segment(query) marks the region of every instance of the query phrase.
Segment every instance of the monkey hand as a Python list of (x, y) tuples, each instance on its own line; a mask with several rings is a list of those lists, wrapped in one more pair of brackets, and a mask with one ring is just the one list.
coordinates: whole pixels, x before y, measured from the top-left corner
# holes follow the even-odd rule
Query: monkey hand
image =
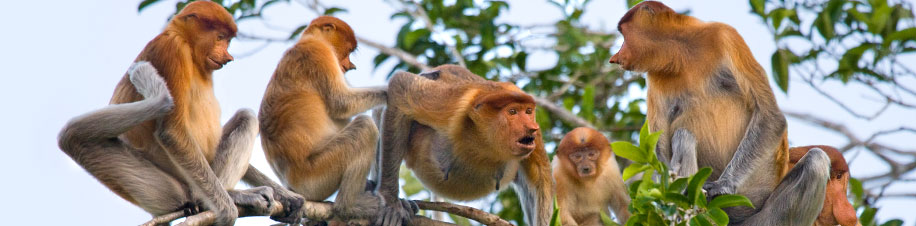
[(386, 203), (386, 205), (379, 213), (377, 217), (374, 225), (387, 226), (406, 226), (409, 222), (410, 218), (419, 211), (419, 208), (415, 202), (409, 200), (403, 199), (398, 199), (391, 203)]
[(303, 215), (300, 210), (304, 204), (305, 199), (300, 195), (285, 189), (280, 189), (275, 191), (274, 199), (282, 204), (284, 209), (283, 213), (271, 216), (270, 215), (270, 219), (280, 222), (287, 223), (291, 225), (298, 225), (302, 221)]
[(718, 195), (727, 194), (736, 194), (736, 184), (729, 180), (720, 179), (712, 182), (707, 182), (703, 187), (707, 192), (707, 197), (711, 199)]
[(263, 186), (253, 188), (244, 190), (228, 190), (229, 195), (233, 200), (236, 207), (241, 208), (246, 215), (265, 215), (269, 214), (274, 201), (274, 196), (275, 192), (272, 188)]

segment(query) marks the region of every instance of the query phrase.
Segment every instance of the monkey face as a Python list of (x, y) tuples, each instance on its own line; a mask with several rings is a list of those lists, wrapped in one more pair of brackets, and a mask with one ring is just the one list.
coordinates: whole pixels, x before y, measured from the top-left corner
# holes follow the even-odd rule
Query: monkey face
[(581, 178), (588, 178), (597, 175), (597, 162), (599, 159), (600, 152), (596, 150), (588, 148), (584, 148), (575, 152), (573, 152), (568, 155), (568, 159), (572, 162), (576, 169), (577, 176)]
[(229, 41), (236, 36), (237, 28), (233, 18), (223, 7), (218, 4), (211, 2), (194, 2), (187, 5), (172, 21), (170, 27), (174, 26), (180, 29), (185, 37), (184, 38), (190, 42), (194, 51), (193, 60), (198, 67), (210, 71), (219, 69), (234, 59), (228, 52)]
[(536, 148), (536, 144), (535, 140), (539, 127), (535, 120), (534, 104), (528, 104), (514, 103), (506, 106), (500, 113), (501, 116), (507, 120), (509, 139), (512, 143), (511, 154), (517, 157), (525, 157), (529, 154)]
[(535, 120), (535, 104), (531, 96), (519, 91), (501, 91), (497, 92), (485, 94), (477, 98), (474, 103), (473, 112), (469, 115), (482, 134), (486, 134), (489, 143), (510, 151), (507, 153), (498, 153), (501, 159), (525, 158), (537, 147), (539, 126)]
[(817, 225), (835, 225), (850, 226), (855, 225), (858, 221), (855, 210), (848, 201), (846, 194), (849, 176), (847, 171), (839, 172), (833, 171), (830, 178), (827, 183), (826, 188), (826, 195), (824, 205), (820, 215), (816, 221)]
[(226, 64), (234, 59), (228, 52), (229, 41), (232, 37), (225, 31), (214, 30), (207, 32), (208, 43), (201, 43), (204, 45), (209, 44), (202, 48), (209, 49), (208, 54), (199, 54), (206, 57), (202, 60), (205, 62), (205, 68), (212, 70), (217, 70), (222, 68)]

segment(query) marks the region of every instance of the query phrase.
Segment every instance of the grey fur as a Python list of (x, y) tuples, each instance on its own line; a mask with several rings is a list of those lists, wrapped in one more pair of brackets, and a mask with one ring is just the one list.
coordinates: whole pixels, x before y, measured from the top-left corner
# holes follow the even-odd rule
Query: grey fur
[[(257, 121), (248, 113), (242, 112), (234, 117), (238, 123), (224, 128), (224, 139), (220, 141), (219, 148), (216, 152), (221, 160), (213, 162), (210, 166), (195, 171), (207, 173), (184, 172), (180, 169), (169, 168), (177, 165), (156, 164), (148, 155), (126, 143), (118, 136), (148, 120), (160, 120), (174, 109), (174, 103), (165, 82), (149, 62), (139, 62), (131, 66), (128, 73), (129, 79), (136, 89), (145, 99), (130, 103), (116, 104), (76, 117), (67, 123), (59, 134), (58, 140), (60, 148), (93, 176), (109, 188), (132, 201), (146, 211), (154, 215), (159, 215), (179, 210), (184, 210), (191, 213), (196, 212), (200, 201), (213, 200), (211, 194), (221, 194), (225, 196), (223, 200), (232, 201), (231, 196), (237, 197), (240, 203), (205, 203), (204, 207), (220, 208), (238, 205), (261, 209), (271, 201), (270, 197), (272, 192), (269, 188), (259, 188), (248, 190), (227, 192), (222, 186), (235, 184), (241, 176), (239, 170), (248, 164), (246, 156), (250, 156), (252, 141), (257, 133)], [(204, 183), (209, 178), (215, 178), (209, 182), (213, 187), (189, 186), (188, 179), (184, 177), (204, 178)], [(174, 156), (173, 161), (180, 167), (197, 166), (180, 156)], [(162, 136), (161, 145), (168, 145), (174, 142)], [(216, 174), (210, 167), (220, 169)], [(186, 150), (180, 150), (193, 154), (201, 154)], [(184, 175), (175, 175), (171, 172), (180, 172)]]

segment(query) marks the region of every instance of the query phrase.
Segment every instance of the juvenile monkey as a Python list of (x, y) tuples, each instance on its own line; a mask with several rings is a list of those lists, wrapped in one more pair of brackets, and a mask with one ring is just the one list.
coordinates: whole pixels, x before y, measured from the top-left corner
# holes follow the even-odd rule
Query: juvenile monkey
[(830, 178), (827, 183), (824, 203), (823, 207), (814, 224), (816, 226), (822, 226), (835, 225), (850, 226), (857, 225), (858, 221), (855, 210), (850, 203), (847, 197), (847, 187), (849, 183), (849, 167), (843, 155), (836, 149), (830, 146), (820, 145), (815, 146), (791, 147), (790, 152), (789, 168), (793, 167), (808, 151), (817, 148), (823, 150), (830, 158), (831, 169), (830, 174)]
[(556, 182), (557, 200), (561, 219), (564, 225), (571, 226), (578, 225), (583, 226), (587, 225), (596, 226), (603, 225), (600, 218), (601, 212), (610, 216), (609, 207), (613, 210), (619, 224), (625, 224), (630, 215), (627, 209), (630, 200), (616, 160), (606, 137), (598, 131), (587, 127), (580, 127), (568, 132), (558, 145), (553, 163), (553, 176)]
[[(182, 210), (192, 214), (199, 210), (212, 210), (217, 214), (216, 225), (232, 225), (239, 213), (238, 205), (245, 211), (258, 206), (261, 214), (267, 211), (275, 195), (283, 195), (266, 186), (240, 191), (232, 190), (246, 172), (253, 142), (258, 130), (258, 122), (249, 110), (239, 110), (223, 128), (219, 123), (220, 109), (213, 92), (212, 73), (233, 59), (227, 51), (230, 39), (236, 35), (236, 26), (231, 15), (220, 5), (212, 2), (200, 1), (190, 3), (171, 20), (161, 34), (147, 44), (132, 67), (117, 86), (109, 106), (74, 118), (63, 128), (58, 138), (60, 148), (93, 176), (119, 196), (154, 215), (159, 215)], [(285, 203), (287, 207), (296, 206), (292, 203)], [(297, 207), (289, 212), (299, 211)]]
[(267, 158), (273, 170), (284, 184), (310, 201), (321, 201), (338, 191), (334, 206), (335, 214), (345, 220), (354, 219), (370, 219), (376, 212), (382, 200), (374, 193), (366, 190), (367, 176), (375, 155), (378, 138), (378, 128), (367, 115), (361, 115), (352, 120), (355, 115), (386, 103), (386, 92), (384, 88), (351, 88), (346, 83), (343, 73), (356, 67), (349, 61), (349, 54), (356, 49), (357, 44), (353, 31), (349, 25), (335, 17), (323, 16), (314, 19), (304, 31), (299, 41), (285, 53), (268, 85), (260, 110), (262, 144)]
[(381, 168), (381, 178), (378, 190), (387, 204), (375, 224), (388, 226), (403, 225), (412, 217), (411, 209), (397, 201), (399, 166), (403, 160), (421, 182), (434, 193), (442, 197), (458, 200), (473, 200), (502, 189), (508, 184), (512, 183), (518, 194), (529, 225), (547, 225), (551, 214), (554, 190), (549, 164), (538, 125), (535, 121), (535, 104), (533, 98), (511, 83), (487, 81), (459, 66), (447, 65), (434, 68), (432, 72), (417, 75), (406, 72), (398, 72), (389, 80), (388, 95), (388, 106), (383, 117), (383, 147), (379, 164)]
[(829, 156), (819, 149), (810, 150), (791, 170), (788, 166), (789, 154), (786, 138), (786, 120), (777, 106), (763, 69), (753, 58), (750, 50), (736, 30), (722, 23), (704, 22), (692, 17), (678, 14), (660, 2), (647, 1), (634, 6), (621, 18), (618, 28), (625, 40), (621, 50), (609, 60), (627, 70), (648, 72), (647, 117), (650, 131), (664, 131), (656, 150), (663, 161), (676, 160), (670, 164), (680, 173), (693, 173), (697, 167), (711, 167), (713, 172), (705, 187), (711, 197), (722, 194), (740, 194), (749, 198), (756, 208), (740, 207), (725, 208), (733, 225), (811, 225), (821, 209), (830, 166)]

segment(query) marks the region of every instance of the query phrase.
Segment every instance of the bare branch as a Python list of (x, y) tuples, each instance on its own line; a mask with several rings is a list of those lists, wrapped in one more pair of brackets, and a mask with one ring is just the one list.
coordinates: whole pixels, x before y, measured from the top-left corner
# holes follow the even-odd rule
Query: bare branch
[(509, 222), (495, 215), (470, 207), (443, 202), (437, 202), (415, 201), (421, 209), (452, 213), (478, 222), (485, 225), (494, 226), (513, 226)]
[(845, 152), (855, 147), (863, 147), (868, 151), (874, 154), (891, 168), (887, 173), (860, 178), (864, 182), (887, 179), (899, 179), (903, 175), (916, 169), (916, 161), (910, 159), (909, 162), (900, 162), (901, 159), (886, 155), (888, 152), (907, 156), (916, 157), (916, 150), (905, 150), (874, 142), (880, 136), (900, 132), (916, 132), (916, 129), (904, 127), (877, 132), (867, 139), (864, 140), (857, 137), (849, 128), (844, 125), (817, 117), (813, 115), (788, 111), (784, 111), (784, 115), (794, 118), (802, 120), (822, 127), (845, 136), (849, 143), (841, 148), (841, 152)]
[(559, 118), (563, 121), (571, 124), (576, 127), (583, 127), (596, 128), (594, 125), (579, 117), (568, 111), (564, 108), (560, 107), (556, 105), (552, 102), (544, 98), (535, 96), (534, 98), (537, 105), (547, 110)]
[(424, 71), (431, 70), (432, 67), (418, 61), (416, 57), (409, 53), (399, 49), (395, 48), (388, 47), (382, 44), (364, 38), (358, 35), (357, 38), (358, 42), (367, 45), (376, 49), (385, 54), (396, 57), (402, 61), (415, 67), (419, 68)]
[[(442, 202), (435, 202), (415, 201), (421, 209), (446, 212), (454, 214), (492, 226), (511, 226), (511, 224), (495, 215), (480, 210), (465, 206)], [(324, 221), (335, 220), (341, 220), (334, 216), (331, 202), (314, 202), (306, 201), (303, 205), (300, 211), (304, 217), (310, 220)], [(281, 203), (273, 202), (270, 207), (256, 207), (255, 210), (239, 208), (239, 217), (262, 216), (267, 216), (281, 214), (285, 210)], [(186, 220), (178, 225), (187, 226), (200, 226), (213, 224), (217, 215), (211, 211), (205, 211), (195, 215), (186, 217)], [(168, 223), (185, 216), (183, 211), (178, 211), (155, 217), (140, 226), (151, 226), (159, 224)], [(424, 216), (416, 215), (410, 219), (409, 225), (414, 226), (453, 226), (454, 224), (430, 219)]]

